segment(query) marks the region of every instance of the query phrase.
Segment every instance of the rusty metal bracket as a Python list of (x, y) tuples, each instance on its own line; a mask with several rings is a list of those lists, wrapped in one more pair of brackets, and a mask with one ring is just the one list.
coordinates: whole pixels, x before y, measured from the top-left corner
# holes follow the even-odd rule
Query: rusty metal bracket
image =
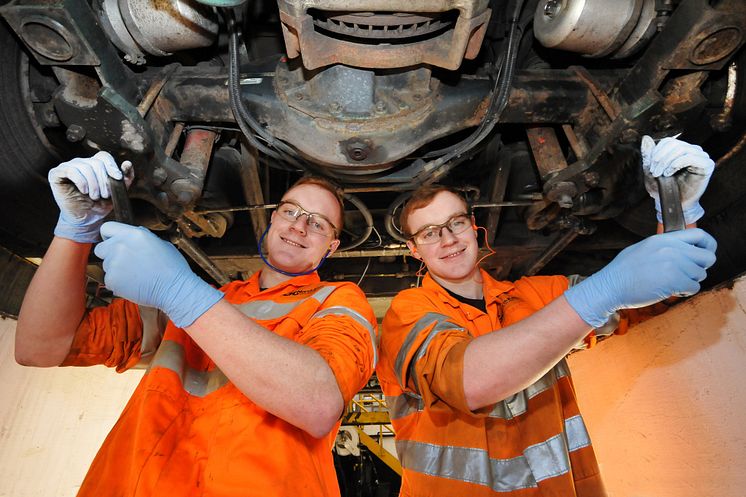
[(486, 31), (491, 12), (485, 0), (467, 0), (446, 3), (436, 0), (413, 2), (403, 7), (397, 2), (380, 0), (356, 3), (355, 12), (414, 12), (437, 13), (455, 9), (459, 14), (454, 27), (436, 36), (403, 44), (383, 43), (375, 44), (356, 42), (323, 34), (315, 28), (310, 9), (331, 12), (348, 12), (351, 8), (348, 2), (328, 0), (321, 2), (313, 2), (306, 0), (281, 0), (278, 4), (288, 58), (302, 57), (305, 68), (314, 69), (335, 64), (343, 64), (356, 67), (379, 68), (397, 68), (428, 64), (452, 70), (458, 69), (464, 57), (472, 60), (477, 55)]

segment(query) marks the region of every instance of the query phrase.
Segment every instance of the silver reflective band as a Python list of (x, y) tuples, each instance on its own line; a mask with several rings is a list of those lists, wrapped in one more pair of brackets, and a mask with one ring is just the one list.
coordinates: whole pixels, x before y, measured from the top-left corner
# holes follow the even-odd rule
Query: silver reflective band
[(271, 300), (258, 300), (237, 305), (236, 306), (243, 314), (254, 319), (265, 320), (275, 319), (286, 315), (310, 298), (316, 299), (319, 303), (323, 303), (334, 290), (335, 286), (324, 286), (306, 298), (294, 302), (282, 303), (277, 303)]
[(571, 452), (591, 445), (590, 438), (583, 420), (579, 414), (565, 420), (565, 428), (569, 450)]
[(156, 308), (138, 305), (138, 310), (142, 324), (142, 338), (140, 347), (141, 353), (140, 359), (135, 367), (141, 369), (147, 367), (157, 350), (164, 334), (168, 319), (163, 312)]
[[(528, 406), (528, 400), (553, 387), (558, 379), (569, 375), (569, 368), (564, 358), (551, 370), (536, 382), (510, 398), (496, 403), (488, 417), (508, 420), (526, 413)], [(420, 396), (407, 393), (397, 396), (386, 397), (391, 419), (398, 419), (423, 410), (424, 406)]]
[(424, 403), (421, 397), (406, 393), (398, 396), (386, 396), (386, 402), (389, 412), (390, 419), (394, 420), (402, 418), (416, 412), (420, 412), (424, 410)]
[(227, 377), (217, 368), (211, 371), (199, 371), (188, 366), (185, 359), (185, 352), (181, 344), (168, 340), (164, 340), (157, 352), (150, 366), (149, 371), (159, 367), (169, 369), (177, 374), (181, 381), (184, 389), (191, 395), (199, 397), (203, 397), (217, 390), (221, 387), (228, 383)]
[(563, 359), (541, 378), (525, 389), (517, 393), (509, 398), (496, 403), (488, 417), (508, 420), (526, 413), (528, 407), (528, 400), (553, 387), (559, 378), (569, 376), (569, 369), (565, 359)]
[(417, 375), (415, 373), (415, 367), (417, 363), (427, 352), (430, 344), (435, 337), (442, 332), (456, 330), (465, 331), (463, 328), (459, 327), (453, 322), (438, 322), (431, 330), (425, 340), (420, 346), (410, 362), (409, 369), (409, 374), (413, 381), (415, 392), (420, 393)]
[[(404, 389), (406, 388), (404, 375), (402, 370), (405, 359), (410, 350), (421, 331), (434, 323), (438, 323), (431, 332), (431, 334), (446, 330), (454, 330), (465, 331), (464, 329), (452, 321), (450, 317), (442, 314), (430, 312), (421, 317), (409, 332), (400, 349), (395, 360), (394, 370), (400, 385)], [(432, 340), (431, 335), (425, 340)], [(412, 364), (416, 363), (413, 359)]]
[(350, 317), (356, 321), (368, 331), (371, 341), (373, 352), (373, 362), (372, 367), (375, 368), (378, 359), (377, 348), (377, 341), (375, 331), (373, 327), (367, 319), (355, 310), (342, 306), (333, 306), (318, 312), (313, 315), (311, 319), (321, 318), (327, 315), (338, 315)]
[(402, 465), (406, 470), (486, 486), (497, 492), (508, 492), (528, 488), (536, 488), (540, 481), (570, 472), (569, 452), (591, 445), (580, 415), (565, 420), (565, 434), (559, 434), (541, 443), (529, 447), (524, 450), (524, 455), (506, 459), (490, 458), (486, 450), (480, 449), (437, 445), (414, 441), (400, 440), (396, 442), (397, 452)]

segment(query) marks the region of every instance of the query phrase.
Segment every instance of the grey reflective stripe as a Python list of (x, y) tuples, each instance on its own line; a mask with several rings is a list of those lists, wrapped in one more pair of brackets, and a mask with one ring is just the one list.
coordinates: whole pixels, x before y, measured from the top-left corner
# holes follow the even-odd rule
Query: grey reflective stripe
[(524, 450), (524, 455), (535, 481), (537, 482), (569, 472), (570, 468), (569, 454), (563, 436), (560, 433), (544, 442), (528, 447)]
[(569, 452), (591, 445), (584, 423), (579, 415), (565, 420), (565, 433), (554, 436), (544, 442), (527, 447), (522, 456), (504, 459), (490, 458), (486, 450), (480, 449), (437, 445), (414, 441), (400, 440), (396, 442), (397, 452), (402, 465), (405, 469), (433, 476), (468, 482), (486, 486), (497, 492), (505, 492), (538, 487), (537, 482), (568, 473), (570, 469)]
[(419, 442), (401, 440), (396, 442), (397, 453), (404, 469), (428, 475), (467, 482), (480, 485), (486, 486), (497, 492), (506, 492), (537, 486), (526, 458), (522, 456), (509, 459), (491, 459), (485, 450), (448, 446), (441, 446)]
[[(426, 314), (416, 322), (405, 339), (399, 351), (395, 360), (394, 369), (401, 387), (405, 388), (406, 379), (402, 370), (406, 357), (421, 331), (425, 329), (434, 323), (437, 323), (426, 339), (428, 345), (434, 335), (441, 331), (448, 330), (465, 330), (452, 321), (450, 317), (442, 314), (430, 312)], [(423, 349), (421, 346), (417, 354), (421, 353)], [(413, 365), (417, 360), (412, 360)]]
[(581, 275), (575, 274), (567, 276), (568, 282), (568, 286), (571, 287), (576, 285), (586, 279), (587, 277)]
[[(535, 383), (508, 399), (496, 403), (488, 417), (508, 420), (526, 413), (528, 406), (528, 400), (549, 389), (555, 384), (558, 379), (569, 375), (569, 368), (564, 358), (551, 370)], [(404, 395), (387, 397), (387, 403), (392, 420), (407, 416), (413, 412), (421, 411), (425, 408), (420, 396), (409, 393), (402, 394)]]
[(350, 317), (356, 321), (368, 331), (373, 351), (373, 362), (372, 367), (375, 368), (378, 359), (377, 348), (377, 341), (374, 328), (366, 318), (356, 311), (350, 308), (342, 306), (333, 306), (318, 312), (313, 315), (311, 319), (321, 318), (327, 315), (338, 315)]
[(571, 452), (591, 445), (591, 441), (582, 417), (579, 414), (565, 420), (565, 428), (569, 450)]
[(424, 404), (420, 396), (405, 393), (398, 396), (386, 396), (386, 402), (389, 412), (390, 420), (399, 419), (409, 415), (415, 412), (421, 412), (424, 408)]
[(187, 366), (185, 358), (185, 352), (181, 344), (168, 340), (164, 340), (158, 350), (150, 366), (151, 370), (158, 367), (169, 369), (177, 374), (181, 380), (184, 389), (190, 394), (199, 397), (203, 397), (217, 390), (221, 387), (228, 383), (227, 377), (217, 368), (211, 371), (199, 371)]
[(322, 304), (330, 294), (335, 290), (335, 286), (323, 286), (311, 295), (303, 299), (297, 301), (285, 303), (278, 303), (271, 300), (257, 300), (237, 305), (236, 306), (242, 313), (254, 319), (267, 320), (282, 317), (288, 314), (294, 309), (309, 299), (313, 298)]
[(527, 388), (504, 400), (497, 403), (489, 414), (490, 418), (510, 419), (524, 414), (527, 410), (529, 400), (539, 394), (553, 387), (559, 378), (569, 376), (569, 369), (565, 359), (563, 359), (541, 378)]
[(156, 308), (144, 306), (138, 306), (138, 310), (142, 324), (142, 338), (140, 347), (141, 353), (140, 360), (135, 368), (143, 368), (148, 366), (160, 344), (165, 330), (168, 319), (163, 312)]

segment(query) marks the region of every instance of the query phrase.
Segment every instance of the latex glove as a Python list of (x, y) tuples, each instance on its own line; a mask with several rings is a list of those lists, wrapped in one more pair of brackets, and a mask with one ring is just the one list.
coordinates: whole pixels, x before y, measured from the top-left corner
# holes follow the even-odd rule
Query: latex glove
[(117, 295), (141, 305), (159, 308), (168, 315), (175, 325), (181, 328), (189, 326), (201, 315), (223, 298), (224, 294), (207, 283), (194, 273), (187, 262), (175, 246), (161, 239), (145, 228), (132, 226), (115, 222), (105, 222), (100, 231), (104, 241), (98, 244), (94, 250), (95, 254), (103, 260), (106, 286)]
[(49, 171), (48, 178), (54, 198), (61, 211), (54, 235), (83, 243), (93, 243), (100, 240), (99, 229), (104, 219), (111, 211), (113, 207), (107, 178), (122, 179), (124, 175), (128, 187), (135, 175), (130, 161), (124, 161), (120, 172), (114, 159), (109, 153), (102, 151), (89, 158), (76, 158), (61, 164)]
[(704, 210), (700, 205), (699, 200), (706, 188), (714, 169), (715, 163), (700, 146), (691, 144), (674, 138), (664, 138), (656, 144), (650, 136), (645, 135), (642, 139), (641, 147), (642, 161), (646, 189), (655, 202), (658, 222), (662, 222), (662, 218), (660, 200), (656, 178), (662, 175), (669, 177), (681, 171), (676, 177), (680, 192), (682, 208), (686, 224), (692, 224), (704, 215)]
[(687, 296), (695, 294), (700, 288), (699, 282), (706, 278), (706, 271), (716, 260), (715, 252), (717, 245), (715, 239), (701, 229), (694, 228), (652, 236), (623, 250), (603, 269), (564, 292), (566, 299), (584, 321), (595, 328), (603, 326), (614, 312), (620, 309), (644, 307), (672, 296)]

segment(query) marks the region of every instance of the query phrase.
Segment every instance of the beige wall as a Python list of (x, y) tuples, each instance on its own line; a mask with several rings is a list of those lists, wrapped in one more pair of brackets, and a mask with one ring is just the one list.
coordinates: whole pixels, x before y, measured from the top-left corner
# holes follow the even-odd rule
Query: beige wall
[(99, 446), (118, 416), (142, 375), (142, 371), (131, 371), (120, 375), (105, 367), (36, 369), (17, 366), (13, 356), (15, 321), (0, 319), (0, 497), (70, 497), (75, 495), (85, 473)]
[(571, 356), (570, 361), (581, 408), (592, 438), (611, 497), (742, 497), (746, 495), (746, 281), (742, 277), (731, 290), (726, 288), (702, 294), (679, 305), (668, 312), (631, 330), (627, 335), (606, 341), (593, 350)]
[[(604, 342), (594, 350), (573, 355), (570, 359), (581, 404), (611, 497), (741, 497), (746, 495), (746, 416), (746, 279), (741, 279), (731, 288), (705, 293), (632, 330), (628, 335)], [(22, 368), (14, 363), (12, 348), (15, 321), (0, 320), (0, 497), (65, 497), (74, 495), (90, 461), (141, 376), (141, 370), (120, 375), (101, 367), (45, 369)]]

